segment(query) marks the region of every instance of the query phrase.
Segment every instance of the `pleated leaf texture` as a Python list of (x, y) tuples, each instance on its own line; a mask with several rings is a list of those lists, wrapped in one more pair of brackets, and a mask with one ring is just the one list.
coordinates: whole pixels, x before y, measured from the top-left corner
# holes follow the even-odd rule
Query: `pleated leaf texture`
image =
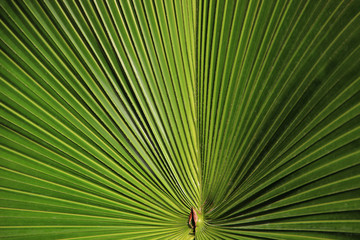
[[(360, 239), (360, 1), (296, 0), (263, 1), (159, 0), (1, 0), (1, 59), (0, 230), (0, 239), (162, 239), (166, 240), (181, 239)], [(192, 206), (197, 220), (195, 231), (187, 224)]]

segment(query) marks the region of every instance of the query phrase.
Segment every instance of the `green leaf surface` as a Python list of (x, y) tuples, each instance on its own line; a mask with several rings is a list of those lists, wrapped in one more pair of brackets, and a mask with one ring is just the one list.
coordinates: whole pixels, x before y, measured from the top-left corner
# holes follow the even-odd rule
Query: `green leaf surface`
[[(3, 0), (1, 4), (0, 148), (0, 238), (7, 239), (238, 239), (358, 239), (360, 234), (360, 2), (355, 0), (337, 1), (222, 1), (204, 0), (155, 1), (17, 0)], [(191, 206), (197, 210), (199, 217), (195, 233), (187, 224)]]

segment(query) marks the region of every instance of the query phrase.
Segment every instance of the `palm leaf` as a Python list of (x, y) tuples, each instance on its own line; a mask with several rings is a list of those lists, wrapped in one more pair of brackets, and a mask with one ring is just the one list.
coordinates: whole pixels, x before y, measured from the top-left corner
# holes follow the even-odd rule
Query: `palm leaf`
[(0, 236), (7, 239), (190, 239), (195, 237), (187, 224), (190, 207), (195, 207), (199, 215), (195, 239), (357, 239), (360, 235), (360, 13), (360, 1), (125, 1), (49, 1), (1, 1), (1, 100), (0, 209), (2, 220)]

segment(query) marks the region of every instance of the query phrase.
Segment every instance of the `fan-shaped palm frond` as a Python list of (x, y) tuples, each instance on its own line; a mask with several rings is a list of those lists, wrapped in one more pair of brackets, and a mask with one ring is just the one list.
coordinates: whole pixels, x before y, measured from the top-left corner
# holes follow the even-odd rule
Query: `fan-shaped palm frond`
[[(5, 0), (1, 4), (1, 103), (0, 206), (1, 220), (0, 238), (12, 239), (193, 239), (357, 239), (360, 234), (360, 1), (198, 1), (192, 0), (170, 1), (155, 1)], [(195, 236), (187, 221), (193, 221)]]

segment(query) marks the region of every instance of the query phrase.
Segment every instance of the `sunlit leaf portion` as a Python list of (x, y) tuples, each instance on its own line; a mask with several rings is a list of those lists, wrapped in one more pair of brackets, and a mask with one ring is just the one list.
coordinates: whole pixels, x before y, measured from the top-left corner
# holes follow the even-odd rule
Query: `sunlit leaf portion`
[(6, 218), (1, 236), (28, 239), (51, 236), (52, 238), (96, 236), (100, 239), (111, 238), (127, 238), (152, 239), (160, 237), (169, 239), (189, 231), (185, 223), (189, 208), (200, 202), (195, 105), (195, 5), (190, 2), (159, 2), (92, 1), (2, 1), (2, 34), (2, 56), (1, 107), (2, 127), (1, 164), (2, 216)]
[[(1, 53), (0, 112), (1, 116), (0, 159), (0, 239), (174, 239), (358, 239), (360, 235), (360, 1), (217, 1), (205, 0), (154, 1), (18, 0), (3, 0), (1, 4)], [(187, 219), (196, 220), (190, 229)], [(192, 206), (196, 213), (189, 216)]]

